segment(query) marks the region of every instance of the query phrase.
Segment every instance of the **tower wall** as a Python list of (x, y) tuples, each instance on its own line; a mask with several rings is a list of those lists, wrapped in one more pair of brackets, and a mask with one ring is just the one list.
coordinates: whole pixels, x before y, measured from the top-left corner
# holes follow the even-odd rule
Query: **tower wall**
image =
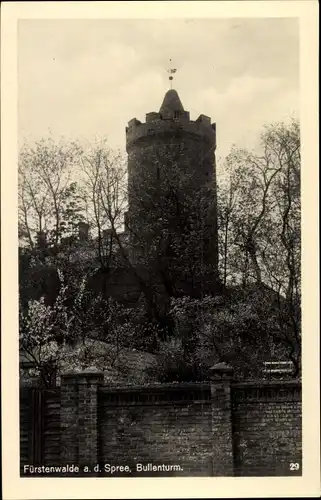
[(169, 175), (172, 167), (176, 168), (178, 163), (181, 174), (188, 174), (192, 181), (192, 187), (207, 185), (212, 187), (214, 196), (216, 195), (215, 151), (216, 147), (216, 124), (210, 124), (210, 119), (201, 115), (199, 121), (191, 121), (184, 118), (177, 120), (166, 120), (158, 119), (152, 122), (141, 123), (135, 119), (130, 122), (126, 130), (126, 146), (128, 157), (129, 204), (131, 209), (131, 187), (133, 183), (137, 187), (137, 183), (141, 184), (142, 191), (140, 196), (144, 197), (146, 186), (143, 181), (159, 181), (163, 170)]
[[(213, 200), (213, 209), (210, 217), (201, 222), (206, 225), (206, 236), (201, 255), (194, 257), (212, 265), (212, 282), (217, 280), (218, 256), (217, 227), (215, 157), (216, 141), (216, 125), (212, 124), (209, 117), (202, 115), (195, 121), (191, 121), (188, 112), (180, 110), (178, 111), (166, 109), (166, 113), (162, 113), (162, 107), (159, 113), (147, 113), (146, 122), (142, 123), (135, 119), (130, 121), (126, 130), (126, 147), (128, 155), (128, 183), (129, 205), (128, 217), (135, 229), (136, 235), (141, 236), (141, 240), (148, 240), (148, 232), (153, 223), (152, 206), (164, 199), (164, 193), (173, 182), (177, 187), (175, 195), (184, 204), (197, 204), (197, 195), (201, 197), (204, 190)], [(154, 224), (157, 224), (160, 216), (156, 208)], [(200, 206), (199, 215), (200, 220), (204, 215)], [(141, 248), (142, 253), (146, 252), (147, 248)], [(172, 231), (176, 230), (173, 221)], [(135, 260), (135, 251), (132, 258)], [(150, 241), (146, 245), (150, 247)]]

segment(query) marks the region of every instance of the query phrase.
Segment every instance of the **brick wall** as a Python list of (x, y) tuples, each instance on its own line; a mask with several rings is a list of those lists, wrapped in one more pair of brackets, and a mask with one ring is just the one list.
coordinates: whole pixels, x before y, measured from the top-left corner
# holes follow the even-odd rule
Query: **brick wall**
[[(297, 383), (289, 381), (285, 382), (267, 383), (235, 384), (232, 391), (233, 409), (233, 423), (234, 463), (235, 475), (242, 476), (279, 476), (302, 474), (301, 421), (301, 394), (300, 387)], [(290, 463), (299, 463), (299, 470), (290, 471)]]
[[(146, 464), (154, 464), (179, 465), (182, 469), (178, 475), (212, 475), (212, 437), (210, 389), (209, 384), (174, 384), (160, 387), (152, 386), (145, 388), (112, 392), (107, 389), (102, 390), (100, 396), (100, 417), (99, 421), (100, 429), (100, 463), (106, 463), (117, 464), (128, 463), (134, 475), (144, 475), (135, 471), (137, 463)], [(158, 472), (146, 472), (145, 475), (162, 475)], [(162, 474), (168, 476), (174, 473), (169, 471)]]
[[(103, 385), (103, 373), (68, 374), (62, 377), (61, 389), (51, 390), (30, 389), (21, 392), (21, 463), (52, 465), (78, 464), (81, 468), (88, 466), (91, 471), (82, 475), (103, 475), (105, 464), (118, 465), (128, 465), (132, 476), (172, 475), (181, 476), (269, 476), (301, 474), (301, 387), (299, 381), (287, 381), (237, 383), (232, 381), (232, 370), (224, 364), (213, 366), (210, 382), (198, 384), (169, 384), (128, 387), (108, 387)], [(162, 471), (156, 470), (136, 471), (136, 463), (147, 465), (180, 466)], [(290, 463), (299, 464), (298, 470), (291, 470)], [(100, 468), (99, 473), (92, 468), (96, 465)], [(122, 475), (129, 475), (129, 471), (123, 471)]]

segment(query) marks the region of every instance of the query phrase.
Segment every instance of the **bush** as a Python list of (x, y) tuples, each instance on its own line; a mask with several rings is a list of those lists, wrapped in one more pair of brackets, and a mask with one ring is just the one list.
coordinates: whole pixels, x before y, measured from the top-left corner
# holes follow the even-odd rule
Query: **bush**
[(168, 341), (160, 343), (159, 352), (155, 366), (149, 367), (146, 371), (147, 375), (161, 383), (180, 382), (188, 382), (208, 380), (208, 366), (204, 363), (200, 363), (192, 359), (186, 359), (181, 341), (176, 339), (172, 339)]

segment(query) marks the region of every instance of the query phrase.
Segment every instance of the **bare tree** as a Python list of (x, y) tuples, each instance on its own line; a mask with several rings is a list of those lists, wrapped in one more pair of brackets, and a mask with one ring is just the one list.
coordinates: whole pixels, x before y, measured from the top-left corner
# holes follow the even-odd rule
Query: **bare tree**
[(57, 245), (63, 235), (73, 233), (81, 217), (80, 210), (80, 201), (77, 197), (75, 178), (73, 180), (76, 154), (75, 145), (64, 142), (57, 143), (50, 138), (39, 142), (32, 146), (24, 145), (21, 149), (19, 157), (19, 236), (26, 241), (28, 246), (33, 248), (39, 235), (46, 233), (51, 243)]
[(105, 141), (100, 141), (99, 143), (86, 149), (84, 148), (79, 148), (79, 159), (82, 180), (81, 185), (81, 189), (86, 208), (86, 217), (89, 224), (95, 237), (97, 254), (101, 269), (108, 271), (114, 256), (115, 246), (115, 237), (116, 233), (123, 232), (124, 216), (127, 204), (127, 176), (125, 158), (121, 154), (110, 149)]
[(234, 148), (226, 161), (226, 169), (229, 173), (228, 180), (221, 188), (221, 217), (220, 234), (224, 279), (225, 283), (240, 283), (244, 286), (251, 282), (261, 286), (268, 285), (275, 293), (278, 303), (277, 311), (280, 323), (279, 336), (290, 348), (290, 356), (298, 370), (300, 362), (300, 253), (300, 131), (298, 122), (294, 121), (288, 125), (276, 123), (266, 127), (261, 136), (261, 154)]

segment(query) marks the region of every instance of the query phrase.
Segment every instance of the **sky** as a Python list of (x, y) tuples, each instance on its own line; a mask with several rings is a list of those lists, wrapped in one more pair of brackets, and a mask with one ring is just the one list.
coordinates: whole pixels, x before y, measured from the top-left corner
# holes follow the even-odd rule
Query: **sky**
[(18, 107), (19, 143), (36, 141), (50, 134), (55, 138), (92, 139), (107, 138), (110, 147), (125, 150), (125, 126), (133, 116), (144, 122), (146, 112), (158, 111), (169, 85), (167, 70), (171, 58), (173, 68), (177, 69), (173, 86), (178, 92), (184, 107), (195, 121), (200, 114), (208, 115), (217, 125), (217, 156), (224, 159), (233, 144), (242, 147), (254, 148), (264, 124), (299, 116), (299, 22), (293, 18), (228, 19), (118, 20), (20, 20), (18, 27)]

